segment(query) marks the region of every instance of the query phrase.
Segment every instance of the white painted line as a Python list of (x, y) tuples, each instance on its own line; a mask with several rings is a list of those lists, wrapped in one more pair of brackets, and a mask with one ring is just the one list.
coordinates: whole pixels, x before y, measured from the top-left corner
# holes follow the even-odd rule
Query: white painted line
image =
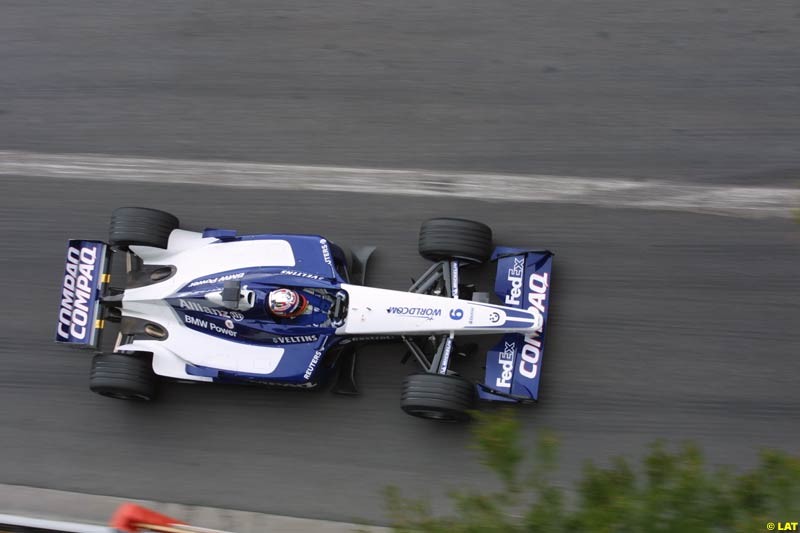
[(26, 528), (44, 531), (51, 531), (59, 533), (116, 533), (109, 527), (55, 520), (49, 520), (37, 518), (32, 518), (24, 516), (0, 514), (0, 531), (5, 531), (4, 526), (12, 526), (16, 528)]
[(183, 160), (84, 154), (46, 154), (16, 151), (0, 151), (0, 175), (95, 180), (110, 182), (124, 181), (308, 191), (319, 191), (462, 198), (509, 202), (547, 202), (579, 204), (616, 208), (620, 207), (717, 213), (741, 216), (774, 217), (791, 217), (794, 210), (800, 208), (800, 189), (732, 186), (707, 186), (660, 181), (615, 179), (541, 175), (524, 175), (416, 170), (354, 168), (329, 166), (283, 165), (249, 162)]

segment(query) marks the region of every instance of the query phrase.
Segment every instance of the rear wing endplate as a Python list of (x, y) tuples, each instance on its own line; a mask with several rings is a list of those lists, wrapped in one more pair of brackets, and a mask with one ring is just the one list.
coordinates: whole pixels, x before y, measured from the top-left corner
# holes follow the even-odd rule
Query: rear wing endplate
[(56, 342), (83, 347), (96, 347), (98, 340), (98, 332), (103, 326), (102, 316), (99, 310), (103, 284), (109, 282), (107, 244), (98, 241), (68, 240), (64, 274), (61, 290), (59, 311), (55, 338)]

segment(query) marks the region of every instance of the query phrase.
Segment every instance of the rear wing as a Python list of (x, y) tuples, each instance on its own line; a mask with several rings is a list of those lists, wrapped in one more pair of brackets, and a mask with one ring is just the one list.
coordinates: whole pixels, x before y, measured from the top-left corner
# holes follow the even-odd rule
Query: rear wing
[(495, 284), (495, 292), (503, 305), (528, 310), (536, 316), (535, 331), (530, 334), (507, 334), (487, 353), (485, 382), (477, 385), (480, 398), (487, 400), (512, 402), (537, 401), (545, 339), (545, 334), (550, 298), (550, 289), (553, 253), (549, 251), (530, 251), (499, 246), (492, 254), (492, 260), (497, 261), (497, 274)]
[(99, 307), (103, 283), (109, 282), (107, 244), (97, 241), (69, 240), (66, 255), (64, 276), (61, 288), (61, 294), (55, 340), (58, 342), (83, 347), (96, 347), (98, 340), (98, 332), (104, 325)]

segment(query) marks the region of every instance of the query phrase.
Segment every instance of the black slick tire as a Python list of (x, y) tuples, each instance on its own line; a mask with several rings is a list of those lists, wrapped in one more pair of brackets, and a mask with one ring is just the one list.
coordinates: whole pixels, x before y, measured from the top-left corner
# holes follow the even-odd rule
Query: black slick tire
[(145, 246), (166, 249), (170, 233), (175, 229), (179, 228), (179, 219), (171, 214), (166, 212), (148, 208), (136, 207), (122, 207), (115, 209), (112, 213), (109, 234), (109, 244), (118, 248), (125, 249), (132, 245)]
[(432, 261), (436, 261), (456, 259), (476, 263), (483, 263), (490, 257), (492, 246), (492, 232), (490, 227), (480, 222), (455, 218), (436, 218), (425, 221), (421, 226), (419, 236), (419, 252), (421, 256)]
[(476, 394), (474, 385), (461, 377), (435, 374), (413, 374), (405, 378), (401, 399), (401, 407), (403, 411), (410, 415), (422, 418), (437, 420), (456, 421), (462, 422), (470, 419), (469, 411), (474, 408)]
[(156, 377), (152, 370), (152, 365), (150, 357), (144, 354), (132, 355), (114, 353), (110, 354), (99, 354), (95, 356), (92, 362), (90, 377), (90, 389), (95, 393), (112, 398), (128, 400), (147, 401), (153, 399), (156, 394)]

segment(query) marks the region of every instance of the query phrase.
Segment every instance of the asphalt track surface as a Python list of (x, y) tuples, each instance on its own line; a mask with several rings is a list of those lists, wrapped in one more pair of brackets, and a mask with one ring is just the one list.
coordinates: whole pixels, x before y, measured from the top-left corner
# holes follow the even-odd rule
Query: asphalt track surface
[(119, 0), (77, 0), (64, 4), (11, 0), (0, 7), (0, 147), (41, 152), (80, 152), (389, 168), (414, 168), (636, 178), (640, 177), (724, 183), (796, 183), (800, 162), (800, 5), (794, 0), (775, 0), (765, 4), (743, 0), (677, 0), (672, 2), (607, 0), (457, 2), (452, 0), (360, 1), (233, 0), (224, 2), (175, 0), (158, 6)]
[[(252, 388), (179, 385), (166, 386), (158, 404), (134, 405), (92, 395), (86, 387), (90, 355), (54, 346), (52, 339), (66, 237), (104, 238), (110, 205), (145, 204), (174, 211), (188, 228), (227, 226), (246, 232), (319, 232), (342, 243), (373, 243), (380, 246), (369, 275), (370, 284), (403, 290), (427, 265), (416, 253), (417, 221), (434, 214), (478, 216), (495, 228), (496, 242), (524, 246), (547, 246), (556, 253), (548, 346), (545, 354), (540, 404), (519, 410), (530, 443), (543, 427), (556, 431), (563, 439), (563, 482), (574, 479), (586, 457), (602, 460), (613, 454), (637, 455), (654, 438), (693, 439), (705, 447), (710, 460), (742, 466), (754, 463), (759, 445), (797, 451), (800, 360), (797, 356), (800, 344), (797, 264), (800, 259), (800, 229), (789, 219), (754, 220), (716, 216), (547, 205), (451, 201), (444, 205), (437, 199), (280, 192), (172, 185), (166, 186), (5, 177), (0, 222), (4, 228), (0, 288), (7, 305), (0, 334), (0, 424), (3, 440), (0, 468), (2, 482), (328, 519), (382, 521), (381, 488), (392, 482), (411, 494), (435, 496), (438, 507), (447, 488), (478, 485), (493, 478), (473, 459), (466, 428), (409, 418), (398, 407), (402, 376), (414, 368), (399, 366), (399, 347), (366, 350), (360, 370), (363, 395), (357, 398)], [(480, 374), (481, 356), (462, 364), (464, 374)], [(291, 222), (284, 216), (288, 205), (298, 214)]]
[[(323, 232), (337, 242), (378, 244), (369, 283), (402, 290), (426, 265), (416, 254), (417, 221), (433, 215), (472, 216), (492, 224), (500, 244), (550, 247), (556, 255), (550, 330), (539, 405), (519, 410), (529, 442), (545, 427), (563, 438), (561, 481), (574, 480), (584, 459), (639, 453), (653, 438), (699, 441), (712, 461), (744, 466), (754, 463), (760, 445), (798, 451), (800, 285), (797, 275), (800, 233), (793, 221), (552, 205), (418, 198), (39, 179), (27, 176), (0, 180), (0, 290), (6, 305), (0, 332), (0, 482), (339, 520), (384, 520), (379, 489), (390, 483), (443, 504), (443, 490), (491, 481), (468, 447), (468, 429), (411, 419), (397, 408), (403, 374), (399, 349), (371, 350), (362, 355), (360, 398), (231, 387), (168, 386), (156, 406), (131, 405), (99, 398), (87, 391), (88, 354), (57, 348), (51, 342), (66, 237), (103, 237), (112, 206), (142, 204), (174, 211), (188, 227), (229, 226), (244, 232)], [(797, 2), (670, 2), (493, 2), (480, 5), (381, 2), (321, 4), (242, 2), (173, 2), (155, 7), (121, 2), (72, 2), (68, 5), (4, 1), (0, 14), (0, 149), (316, 164), (662, 179), (703, 183), (793, 186), (800, 168), (800, 29)], [(465, 373), (480, 373), (480, 356), (464, 364)]]

